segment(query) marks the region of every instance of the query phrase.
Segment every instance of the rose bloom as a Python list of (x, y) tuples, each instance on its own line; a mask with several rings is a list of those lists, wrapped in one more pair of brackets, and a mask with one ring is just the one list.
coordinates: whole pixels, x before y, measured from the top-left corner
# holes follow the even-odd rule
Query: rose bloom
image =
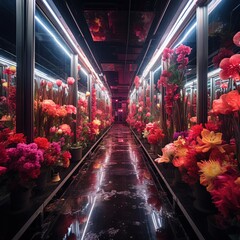
[(69, 85), (73, 85), (75, 81), (76, 80), (72, 77), (68, 77), (67, 80), (67, 84)]
[(86, 97), (89, 97), (90, 96), (90, 92), (87, 91), (86, 93)]
[(56, 85), (59, 87), (63, 86), (62, 85), (62, 81), (59, 79), (56, 80)]
[(146, 114), (146, 117), (150, 117), (151, 115), (150, 111), (149, 113), (148, 111)]
[(63, 133), (69, 135), (71, 134), (71, 129), (69, 125), (67, 124), (63, 124), (59, 126), (59, 129), (62, 130)]

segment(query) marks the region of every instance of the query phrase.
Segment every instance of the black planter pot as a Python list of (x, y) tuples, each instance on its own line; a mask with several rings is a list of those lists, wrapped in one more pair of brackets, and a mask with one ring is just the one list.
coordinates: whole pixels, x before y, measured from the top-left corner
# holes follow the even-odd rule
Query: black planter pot
[(81, 160), (82, 158), (82, 147), (71, 147), (70, 151), (71, 155), (71, 162), (76, 162)]

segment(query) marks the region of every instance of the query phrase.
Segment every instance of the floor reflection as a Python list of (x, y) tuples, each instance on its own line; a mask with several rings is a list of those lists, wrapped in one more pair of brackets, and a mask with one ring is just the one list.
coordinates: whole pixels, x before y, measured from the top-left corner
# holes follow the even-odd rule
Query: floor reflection
[(164, 192), (159, 192), (155, 186), (150, 173), (145, 164), (144, 159), (139, 146), (135, 141), (130, 131), (126, 126), (120, 125), (114, 125), (102, 142), (100, 147), (85, 168), (82, 169), (79, 175), (67, 191), (64, 197), (60, 203), (60, 207), (55, 212), (56, 220), (52, 227), (47, 239), (64, 239), (95, 240), (99, 239), (103, 240), (116, 239), (122, 240), (129, 239), (144, 240), (148, 239), (187, 239), (182, 232), (180, 238), (176, 236), (172, 222), (176, 222), (168, 203)]

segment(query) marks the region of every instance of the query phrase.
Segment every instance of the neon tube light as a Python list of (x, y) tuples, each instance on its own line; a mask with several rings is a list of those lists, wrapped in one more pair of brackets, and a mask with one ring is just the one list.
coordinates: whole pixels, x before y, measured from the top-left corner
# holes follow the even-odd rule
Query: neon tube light
[(60, 47), (69, 57), (70, 59), (71, 57), (71, 55), (67, 50), (59, 41), (57, 38), (45, 24), (36, 16), (35, 17), (35, 18), (37, 21), (45, 30), (54, 40)]
[(85, 69), (81, 68), (81, 70), (87, 77), (88, 75), (88, 74)]

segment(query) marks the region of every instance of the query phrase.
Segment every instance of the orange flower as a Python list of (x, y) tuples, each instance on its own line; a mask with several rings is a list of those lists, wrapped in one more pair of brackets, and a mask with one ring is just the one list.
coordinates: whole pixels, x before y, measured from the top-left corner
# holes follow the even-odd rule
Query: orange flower
[(199, 152), (207, 152), (212, 148), (216, 147), (216, 146), (221, 144), (222, 142), (222, 133), (216, 133), (212, 131), (206, 130), (208, 129), (203, 129), (201, 133), (202, 138), (198, 137), (197, 138), (197, 142), (200, 144), (196, 146), (196, 151)]

